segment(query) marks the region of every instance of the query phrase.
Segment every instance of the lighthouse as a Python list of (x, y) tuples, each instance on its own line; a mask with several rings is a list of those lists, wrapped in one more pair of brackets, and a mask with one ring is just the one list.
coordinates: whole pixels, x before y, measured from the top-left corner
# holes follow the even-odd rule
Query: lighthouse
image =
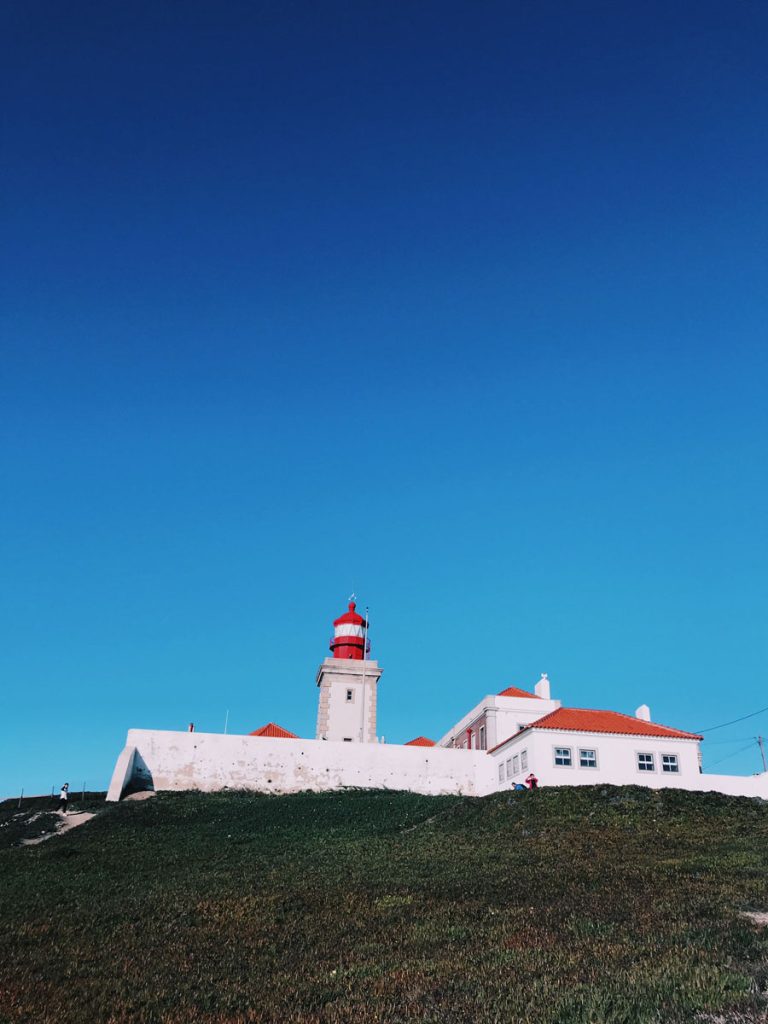
[(376, 743), (376, 729), (377, 685), (382, 672), (377, 661), (369, 659), (368, 620), (357, 612), (354, 600), (350, 600), (347, 611), (334, 620), (329, 648), (333, 655), (324, 659), (318, 671), (316, 679), (319, 695), (316, 739), (330, 741)]

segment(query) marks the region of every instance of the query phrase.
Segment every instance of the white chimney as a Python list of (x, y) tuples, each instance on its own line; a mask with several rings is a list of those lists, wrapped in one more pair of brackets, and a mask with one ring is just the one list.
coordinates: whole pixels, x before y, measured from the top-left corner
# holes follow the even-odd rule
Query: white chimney
[(643, 721), (650, 722), (651, 720), (651, 715), (649, 706), (647, 704), (643, 704), (636, 709), (635, 713), (635, 717)]
[(540, 680), (535, 684), (535, 692), (536, 696), (546, 700), (550, 700), (550, 682), (546, 673), (542, 673)]

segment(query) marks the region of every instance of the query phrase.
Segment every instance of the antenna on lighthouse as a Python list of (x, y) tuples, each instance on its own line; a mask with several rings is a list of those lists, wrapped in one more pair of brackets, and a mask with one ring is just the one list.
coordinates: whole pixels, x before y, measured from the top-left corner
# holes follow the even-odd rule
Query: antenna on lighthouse
[(361, 688), (361, 718), (360, 741), (365, 743), (365, 727), (366, 705), (366, 673), (367, 651), (367, 641), (369, 609), (366, 605), (363, 629), (363, 666)]

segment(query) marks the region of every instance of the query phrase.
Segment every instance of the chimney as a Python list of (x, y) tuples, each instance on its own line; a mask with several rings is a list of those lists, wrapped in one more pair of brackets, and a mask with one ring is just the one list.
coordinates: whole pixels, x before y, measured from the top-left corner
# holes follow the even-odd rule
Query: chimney
[(535, 684), (535, 695), (546, 700), (550, 700), (550, 683), (546, 673), (542, 673), (540, 680)]
[(647, 704), (643, 704), (636, 709), (635, 713), (635, 717), (640, 720), (648, 722), (652, 721), (651, 720), (651, 715), (649, 706)]

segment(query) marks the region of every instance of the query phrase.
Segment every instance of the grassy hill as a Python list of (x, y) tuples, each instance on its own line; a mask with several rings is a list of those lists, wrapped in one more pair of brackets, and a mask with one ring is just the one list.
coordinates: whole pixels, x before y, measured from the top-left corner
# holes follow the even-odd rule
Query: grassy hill
[[(768, 932), (740, 914), (745, 910), (768, 910), (768, 805), (747, 799), (632, 788), (597, 787), (496, 795), (482, 800), (377, 792), (271, 797), (243, 793), (165, 794), (144, 802), (107, 805), (88, 825), (34, 847), (18, 848), (19, 830), (0, 831), (0, 1021), (42, 1024), (313, 1022), (475, 1022), (479, 1024), (765, 1020), (768, 973)], [(0, 810), (0, 825), (16, 813), (12, 805)]]

